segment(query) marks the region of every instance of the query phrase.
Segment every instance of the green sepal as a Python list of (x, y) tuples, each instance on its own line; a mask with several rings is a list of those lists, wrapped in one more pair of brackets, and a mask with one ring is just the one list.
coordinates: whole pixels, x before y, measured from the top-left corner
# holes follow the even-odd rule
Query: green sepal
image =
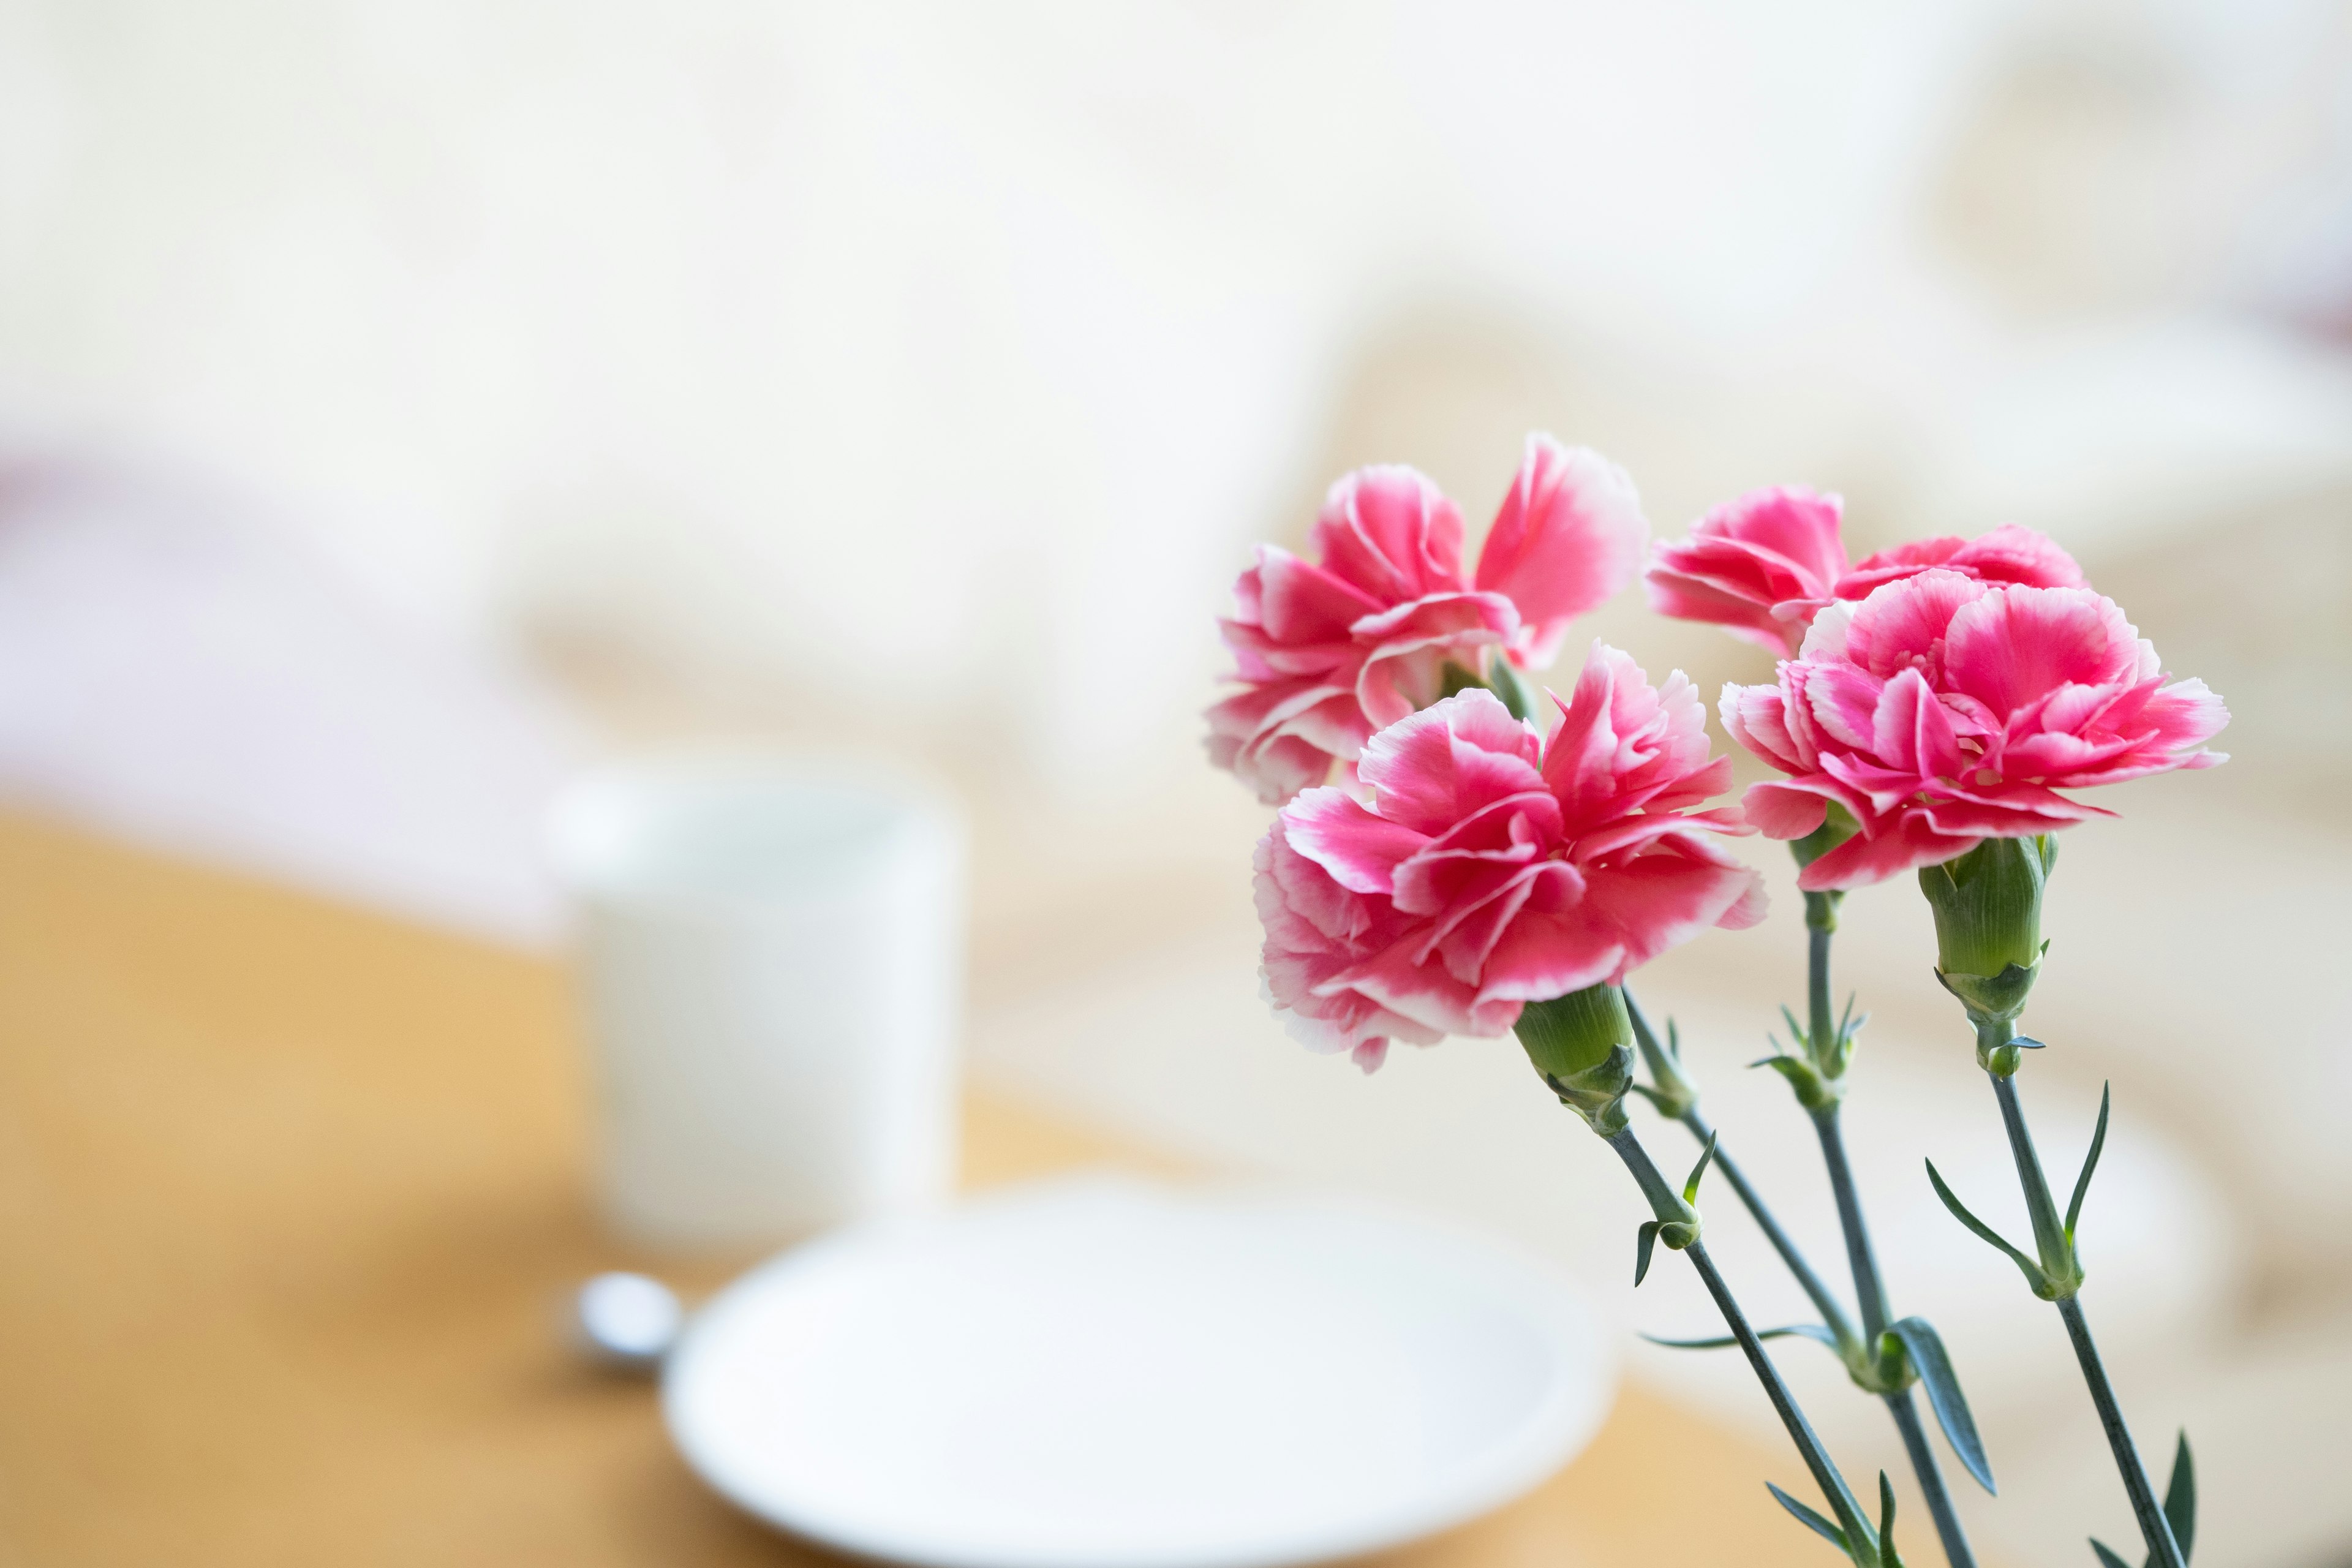
[(1542, 1079), (1562, 1103), (1577, 1112), (1599, 1136), (1606, 1138), (1624, 1130), (1630, 1122), (1623, 1107), (1624, 1097), (1632, 1091), (1632, 1048), (1620, 1046), (1608, 1060), (1594, 1068), (1562, 1078), (1547, 1073)]
[(1915, 1316), (1899, 1321), (1888, 1328), (1888, 1336), (1899, 1342), (1951, 1447), (1970, 1475), (1989, 1494), (1998, 1493), (1974, 1420), (1938, 1333), (1926, 1319)]
[(1613, 985), (1598, 984), (1550, 999), (1526, 1003), (1513, 1030), (1542, 1080), (1602, 1137), (1612, 1136), (1629, 1125), (1622, 1102), (1633, 1087), (1633, 1030), (1621, 991)]
[(1935, 973), (1941, 986), (1961, 1001), (1972, 1023), (2012, 1023), (2023, 1011), (2029, 994), (2039, 975), (2039, 960), (2028, 966), (2007, 963), (1998, 974), (1990, 976), (1937, 968)]
[(1487, 684), (1514, 717), (1524, 721), (1535, 720), (1538, 709), (1537, 697), (1506, 653), (1498, 647), (1494, 650), (1488, 664)]
[(1454, 661), (1447, 660), (1440, 668), (1440, 700), (1449, 699), (1466, 689), (1491, 689), (1487, 683), (1473, 671)]

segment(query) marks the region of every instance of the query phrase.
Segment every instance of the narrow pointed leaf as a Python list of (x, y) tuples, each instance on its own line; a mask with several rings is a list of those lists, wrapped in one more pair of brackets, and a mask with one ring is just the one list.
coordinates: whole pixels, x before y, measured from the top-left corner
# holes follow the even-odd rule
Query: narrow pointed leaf
[(1989, 1493), (1998, 1494), (1978, 1431), (1938, 1333), (1926, 1319), (1914, 1316), (1891, 1324), (1889, 1331), (1901, 1341), (1949, 1445), (1973, 1479)]
[(1972, 1232), (2011, 1258), (2023, 1272), (2029, 1283), (2039, 1290), (2045, 1278), (2039, 1266), (1971, 1214), (1945, 1184), (1931, 1162), (1927, 1161), (1927, 1170), (1936, 1192), (1947, 1208)]
[(1666, 1020), (1668, 1034), (1667, 1054), (1679, 1065), (1680, 1059), (1680, 1050), (1678, 1026), (1675, 1019), (1670, 1015)]
[(1643, 1283), (1651, 1262), (1655, 1241), (1661, 1222), (1653, 1220), (1640, 1225), (1637, 1238), (1637, 1265), (1634, 1283), (1637, 1288)]
[(1785, 1003), (1780, 1009), (1783, 1017), (1793, 1037), (1800, 1041), (1810, 1041), (1810, 1031), (1800, 1023), (1790, 1008)]
[(2108, 1125), (2110, 1103), (2110, 1086), (2103, 1085), (2102, 1104), (2094, 1136), (2069, 1204), (2064, 1223), (2065, 1232), (2070, 1241), (2074, 1234), (2079, 1215), (2102, 1151)]
[(1635, 1084), (1628, 1086), (1632, 1092), (1641, 1096), (1663, 1115), (1666, 1113), (1666, 1105), (1655, 1090), (1645, 1085)]
[(2185, 1563), (2189, 1559), (2195, 1531), (2197, 1512), (2196, 1488), (2193, 1461), (2184, 1429), (2179, 1437), (2174, 1463), (2162, 1509)]
[(2009, 1043), (2019, 1047), (2026, 1049), (2046, 1049), (2046, 1043), (2033, 1037), (2018, 1035), (2012, 1037)]
[(2129, 1564), (2097, 1539), (2092, 1537), (2090, 1544), (2099, 1559), (2103, 1568), (2130, 1568)]
[(1893, 1533), (1896, 1510), (1895, 1496), (1885, 1471), (1882, 1469), (1879, 1475), (1879, 1485), (1881, 1500), (1881, 1520), (1879, 1529), (1879, 1551), (1882, 1568), (1902, 1568), (1901, 1561), (1895, 1548)]
[(1851, 1557), (1851, 1550), (1844, 1533), (1832, 1521), (1798, 1500), (1772, 1483), (1767, 1482), (1768, 1489), (1787, 1511)]
[(1717, 1154), (1717, 1134), (1711, 1131), (1701, 1155), (1693, 1169), (1683, 1191), (1683, 1199), (1685, 1204), (1694, 1204), (1705, 1172)]
[[(1800, 1324), (1784, 1326), (1759, 1331), (1756, 1337), (1760, 1341), (1793, 1336), (1808, 1338), (1836, 1352), (1840, 1349), (1834, 1334), (1824, 1326), (1816, 1324)], [(1728, 1336), (1696, 1339), (1669, 1339), (1644, 1333), (1640, 1336), (1650, 1342), (1669, 1348), (1697, 1350), (1728, 1348), (1740, 1342), (1735, 1338)]]

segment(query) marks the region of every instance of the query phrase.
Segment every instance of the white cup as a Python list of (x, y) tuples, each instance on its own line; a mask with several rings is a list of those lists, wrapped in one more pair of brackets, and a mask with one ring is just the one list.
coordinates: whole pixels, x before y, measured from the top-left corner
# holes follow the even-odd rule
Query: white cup
[(671, 1247), (729, 1247), (788, 1240), (841, 1221), (921, 1207), (944, 1198), (953, 1180), (963, 905), (963, 836), (956, 816), (924, 791), (879, 770), (745, 753), (685, 753), (613, 765), (573, 784), (556, 804), (550, 836), (556, 869), (580, 905), (581, 979), (603, 1101), (602, 1183), (609, 1220), (632, 1238)]

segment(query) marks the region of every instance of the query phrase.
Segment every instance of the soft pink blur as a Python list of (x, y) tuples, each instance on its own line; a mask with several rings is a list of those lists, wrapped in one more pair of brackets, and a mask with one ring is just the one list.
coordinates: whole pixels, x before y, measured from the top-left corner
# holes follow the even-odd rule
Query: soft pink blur
[(1328, 779), (1334, 760), (1354, 761), (1375, 731), (1438, 700), (1449, 660), (1479, 676), (1495, 648), (1522, 668), (1541, 668), (1556, 655), (1572, 620), (1620, 590), (1636, 571), (1648, 531), (1631, 479), (1602, 457), (1538, 434), (1528, 436), (1525, 459), (1485, 542), (1474, 582), (1462, 569), (1463, 524), (1459, 510), (1423, 476), (1408, 467), (1371, 467), (1351, 473), (1334, 485), (1309, 537), (1319, 564), (1267, 544), (1236, 584), (1237, 615), (1220, 623), (1244, 689), (1209, 710), (1211, 760), (1248, 782), (1272, 805)]
[(1943, 567), (1916, 569), (1850, 606), (1841, 603), (1816, 616), (1798, 658), (1781, 663), (1777, 685), (1724, 688), (1720, 714), (1735, 740), (1790, 777), (1751, 786), (1745, 800), (1750, 821), (1773, 838), (1798, 838), (1819, 827), (1832, 801), (1855, 816), (1862, 832), (1811, 863), (1799, 881), (1809, 891), (1855, 888), (1964, 853), (1987, 837), (2037, 836), (2104, 813), (2055, 792), (2221, 763), (2223, 755), (2197, 748), (2228, 722), (2222, 701), (2196, 679), (2166, 685), (2156, 653), (2112, 601), (2086, 588), (1990, 584)]
[(1300, 1038), (1318, 1050), (1349, 1050), (1367, 1072), (1381, 1064), (1391, 1037), (1431, 1045), (1448, 1033), (1497, 1037), (1515, 1025), (1523, 1004), (1610, 982), (1711, 926), (1745, 927), (1763, 915), (1760, 879), (1711, 840), (1715, 832), (1745, 831), (1735, 810), (1686, 811), (1729, 785), (1728, 758), (1709, 758), (1701, 702), (1680, 671), (1656, 690), (1627, 655), (1597, 643), (1548, 743), (1486, 690), (1468, 689), (1374, 735), (1358, 767), (1373, 797), (1370, 807), (1339, 788), (1310, 789), (1281, 812), (1257, 851), (1256, 900), (1265, 927), (1264, 973), (1270, 997)]

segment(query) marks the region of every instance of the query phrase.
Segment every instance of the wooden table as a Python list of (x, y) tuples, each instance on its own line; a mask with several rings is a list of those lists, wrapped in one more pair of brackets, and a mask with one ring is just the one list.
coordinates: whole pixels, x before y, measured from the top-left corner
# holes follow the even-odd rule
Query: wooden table
[[(649, 1385), (583, 1371), (553, 1329), (563, 1288), (596, 1269), (638, 1262), (601, 1233), (583, 1193), (587, 1104), (562, 973), (556, 965), (0, 816), (0, 1558), (46, 1565), (778, 1564), (831, 1561), (740, 1516), (703, 1490), (668, 1449)], [(1792, 1456), (1756, 1449), (1633, 1385), (1587, 1455), (1525, 1500), (1450, 1535), (1380, 1559), (1394, 1568), (1822, 1563), (1835, 1559), (1769, 1503), (1760, 1478), (1801, 1484)], [(976, 1097), (967, 1123), (969, 1180), (984, 1185), (1092, 1161), (1154, 1165), (1148, 1157), (1008, 1104)], [(688, 1286), (715, 1286), (730, 1269), (683, 1274)]]

